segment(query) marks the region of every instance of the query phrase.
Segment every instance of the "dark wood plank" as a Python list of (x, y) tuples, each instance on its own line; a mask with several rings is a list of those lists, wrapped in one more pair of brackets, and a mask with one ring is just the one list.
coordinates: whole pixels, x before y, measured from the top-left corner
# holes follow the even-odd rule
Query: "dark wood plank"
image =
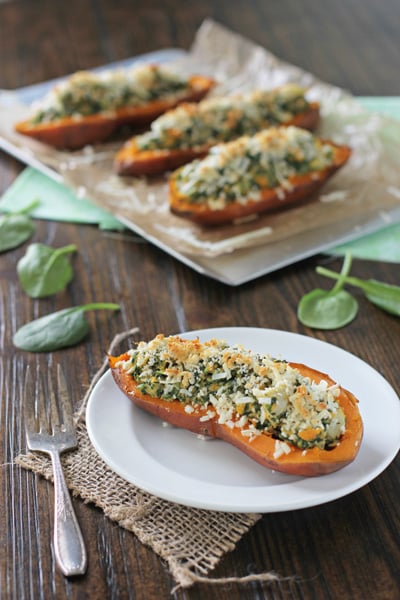
[[(2, 451), (1, 487), (4, 505), (0, 515), (0, 570), (1, 594), (6, 600), (105, 598), (119, 599), (234, 600), (242, 599), (335, 600), (340, 598), (394, 600), (398, 597), (400, 553), (398, 534), (399, 458), (374, 482), (345, 498), (311, 509), (265, 515), (215, 569), (215, 577), (239, 576), (271, 570), (291, 579), (271, 584), (196, 585), (189, 590), (170, 591), (175, 584), (164, 562), (131, 534), (109, 521), (100, 510), (73, 500), (89, 549), (89, 568), (87, 576), (68, 582), (55, 570), (50, 544), (52, 525), (52, 485), (11, 464), (25, 444), (21, 423), (22, 382), (25, 366), (39, 364), (44, 370), (62, 358), (77, 404), (102, 361), (109, 342), (117, 332), (138, 324), (141, 338), (207, 327), (242, 326), (268, 327), (301, 333), (338, 345), (375, 366), (397, 391), (400, 387), (400, 321), (367, 303), (359, 291), (360, 312), (356, 320), (344, 329), (328, 332), (312, 331), (297, 322), (296, 309), (300, 297), (313, 287), (329, 285), (314, 273), (316, 264), (328, 264), (338, 271), (341, 260), (318, 256), (235, 289), (205, 278), (133, 235), (108, 235), (95, 227), (39, 221), (33, 240), (55, 245), (75, 243), (79, 250), (73, 260), (76, 278), (66, 291), (53, 298), (32, 301), (22, 293), (14, 268), (25, 247), (0, 255), (0, 328), (1, 350), (0, 387), (0, 440)], [(0, 88), (15, 88), (164, 47), (189, 47), (202, 20), (209, 16), (270, 49), (280, 57), (356, 94), (394, 95), (400, 93), (398, 70), (398, 29), (400, 6), (396, 0), (363, 0), (338, 0), (328, 6), (314, 0), (282, 0), (268, 3), (258, 0), (183, 2), (172, 0), (139, 2), (100, 0), (37, 0), (0, 3)], [(12, 344), (12, 333), (24, 322), (50, 311), (95, 300), (120, 302), (122, 310), (114, 314), (99, 312), (88, 316), (93, 331), (84, 344), (52, 355), (34, 355), (18, 351)], [(354, 260), (354, 275), (400, 284), (397, 264)], [(24, 167), (17, 161), (0, 152), (0, 191), (4, 191)]]

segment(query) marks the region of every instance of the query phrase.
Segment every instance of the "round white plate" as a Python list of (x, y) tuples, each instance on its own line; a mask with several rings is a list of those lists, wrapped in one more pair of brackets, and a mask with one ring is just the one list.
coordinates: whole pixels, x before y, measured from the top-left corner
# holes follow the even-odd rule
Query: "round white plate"
[(189, 332), (181, 336), (188, 338), (199, 337), (202, 342), (214, 337), (280, 358), (302, 363), (326, 373), (357, 396), (364, 425), (364, 436), (358, 456), (349, 466), (329, 475), (307, 478), (288, 475), (266, 469), (229, 444), (219, 440), (205, 440), (190, 432), (163, 424), (160, 420), (135, 406), (118, 388), (109, 370), (98, 382), (89, 398), (86, 417), (89, 436), (98, 453), (111, 468), (122, 477), (142, 489), (162, 498), (193, 507), (234, 512), (276, 512), (315, 506), (341, 497), (358, 489), (372, 480), (386, 468), (397, 454), (400, 446), (400, 401), (394, 390), (380, 374), (360, 359), (342, 349), (309, 337), (282, 331), (253, 328), (216, 328)]

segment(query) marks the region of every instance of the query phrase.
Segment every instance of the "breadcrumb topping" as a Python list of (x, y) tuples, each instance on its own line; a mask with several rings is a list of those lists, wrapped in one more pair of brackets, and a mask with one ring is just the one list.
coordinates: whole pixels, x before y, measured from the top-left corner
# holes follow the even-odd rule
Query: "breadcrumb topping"
[(174, 172), (172, 176), (178, 195), (191, 204), (205, 204), (212, 210), (220, 210), (233, 202), (245, 204), (250, 200), (257, 201), (262, 199), (262, 191), (266, 189), (277, 189), (282, 199), (292, 188), (290, 181), (293, 176), (307, 174), (318, 177), (321, 171), (334, 163), (334, 153), (331, 145), (323, 142), (306, 130), (293, 126), (288, 127), (271, 127), (251, 136), (243, 136), (231, 142), (215, 145), (204, 159), (192, 161)]
[(169, 111), (152, 122), (150, 131), (133, 138), (135, 145), (142, 151), (152, 150), (197, 148), (201, 149), (219, 143), (233, 140), (244, 135), (252, 135), (265, 128), (287, 123), (298, 114), (307, 112), (310, 105), (305, 96), (305, 89), (295, 83), (289, 83), (273, 90), (256, 90), (251, 92), (229, 96), (217, 97), (204, 100), (199, 103), (187, 103)]
[(81, 118), (85, 116), (106, 112), (111, 112), (127, 106), (139, 106), (161, 97), (167, 99), (178, 98), (189, 90), (189, 81), (165, 67), (145, 64), (125, 70), (106, 71), (99, 73), (84, 71), (79, 71), (57, 85), (35, 106), (35, 112), (30, 121), (34, 124), (56, 120), (66, 117)]
[(140, 342), (135, 349), (129, 351), (129, 358), (119, 362), (117, 366), (130, 373), (141, 393), (168, 401), (177, 400), (185, 404), (185, 412), (192, 414), (201, 409), (201, 421), (214, 419), (230, 428), (238, 427), (243, 435), (251, 439), (263, 433), (270, 433), (283, 443), (275, 445), (275, 453), (280, 456), (290, 451), (290, 444), (303, 449), (315, 447), (329, 449), (337, 445), (345, 430), (345, 416), (337, 400), (340, 391), (338, 385), (329, 385), (324, 379), (318, 383), (305, 376), (286, 362), (247, 350), (242, 345), (229, 345), (223, 340), (212, 339), (202, 344), (198, 339), (186, 340), (176, 336), (165, 337), (162, 333), (149, 342)]

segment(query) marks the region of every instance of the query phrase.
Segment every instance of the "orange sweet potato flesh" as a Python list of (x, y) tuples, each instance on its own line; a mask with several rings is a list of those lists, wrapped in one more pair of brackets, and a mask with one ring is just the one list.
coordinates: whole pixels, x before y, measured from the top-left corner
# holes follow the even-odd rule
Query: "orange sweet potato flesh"
[(153, 101), (141, 106), (128, 106), (109, 113), (100, 113), (80, 118), (68, 117), (55, 121), (33, 124), (28, 120), (17, 123), (14, 128), (18, 133), (28, 136), (47, 144), (57, 149), (76, 150), (88, 145), (102, 142), (108, 138), (122, 125), (129, 125), (137, 127), (143, 127), (168, 110), (183, 102), (193, 101), (198, 102), (210, 91), (215, 84), (214, 80), (205, 76), (195, 75), (189, 79), (190, 88), (186, 95), (174, 100), (161, 99)]
[(347, 146), (341, 146), (329, 141), (324, 141), (325, 144), (330, 144), (334, 150), (334, 161), (332, 165), (323, 170), (301, 175), (297, 175), (289, 178), (290, 191), (286, 190), (282, 198), (275, 188), (265, 188), (261, 193), (261, 200), (249, 200), (245, 203), (231, 202), (221, 209), (213, 210), (205, 203), (192, 203), (187, 201), (185, 197), (179, 194), (175, 181), (172, 175), (169, 185), (169, 202), (171, 212), (203, 226), (212, 226), (227, 223), (253, 215), (276, 209), (282, 208), (309, 198), (319, 191), (324, 184), (347, 162), (351, 154), (351, 149)]
[[(137, 146), (134, 138), (131, 138), (121, 149), (116, 155), (114, 162), (114, 169), (117, 174), (125, 176), (157, 175), (177, 168), (195, 159), (205, 157), (212, 145), (213, 144), (207, 144), (201, 147), (177, 149), (161, 149), (141, 151)], [(296, 126), (313, 131), (317, 126), (319, 121), (319, 105), (316, 103), (312, 103), (307, 111), (297, 115), (281, 126)]]
[[(240, 428), (230, 429), (227, 425), (219, 424), (215, 417), (203, 422), (199, 418), (207, 413), (207, 407), (190, 414), (185, 412), (185, 405), (178, 401), (167, 401), (143, 394), (138, 389), (131, 375), (116, 366), (118, 361), (127, 359), (129, 355), (125, 354), (118, 357), (109, 356), (109, 361), (114, 379), (119, 387), (134, 404), (172, 425), (189, 430), (195, 433), (221, 439), (235, 446), (264, 467), (292, 475), (312, 477), (332, 473), (351, 463), (357, 455), (363, 435), (363, 426), (356, 399), (352, 393), (341, 387), (338, 401), (345, 415), (346, 421), (346, 429), (337, 446), (329, 451), (314, 447), (305, 451), (291, 444), (290, 453), (276, 457), (276, 439), (269, 434), (264, 433), (250, 440), (241, 434)], [(335, 383), (328, 375), (298, 363), (288, 363), (294, 368), (298, 369), (301, 374), (317, 382), (324, 380), (331, 386)]]

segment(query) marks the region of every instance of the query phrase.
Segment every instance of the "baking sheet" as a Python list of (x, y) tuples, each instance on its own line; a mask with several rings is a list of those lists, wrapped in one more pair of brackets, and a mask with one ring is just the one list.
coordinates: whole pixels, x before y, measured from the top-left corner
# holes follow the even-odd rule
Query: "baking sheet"
[[(120, 144), (107, 144), (73, 153), (58, 152), (13, 132), (12, 123), (24, 117), (28, 113), (27, 103), (42, 95), (52, 82), (0, 94), (0, 147), (57, 180), (66, 183), (81, 197), (86, 197), (110, 212), (130, 228), (195, 270), (230, 285), (238, 285), (329, 248), (377, 230), (391, 223), (400, 221), (400, 191), (398, 184), (400, 124), (382, 115), (373, 115), (361, 107), (353, 97), (342, 90), (319, 81), (310, 74), (281, 61), (264, 49), (209, 20), (200, 27), (189, 54), (175, 48), (140, 57), (141, 61), (171, 62), (176, 68), (189, 73), (200, 72), (211, 74), (219, 81), (215, 94), (236, 92), (259, 87), (274, 87), (288, 81), (296, 81), (309, 88), (310, 97), (321, 102), (322, 125), (318, 133), (339, 143), (347, 143), (353, 148), (353, 155), (348, 165), (331, 180), (318, 197), (311, 202), (272, 214), (267, 214), (245, 224), (204, 229), (169, 213), (167, 198), (167, 177), (149, 181), (143, 178), (120, 178), (112, 173), (112, 159)], [(112, 68), (129, 66), (138, 58), (103, 67)]]

